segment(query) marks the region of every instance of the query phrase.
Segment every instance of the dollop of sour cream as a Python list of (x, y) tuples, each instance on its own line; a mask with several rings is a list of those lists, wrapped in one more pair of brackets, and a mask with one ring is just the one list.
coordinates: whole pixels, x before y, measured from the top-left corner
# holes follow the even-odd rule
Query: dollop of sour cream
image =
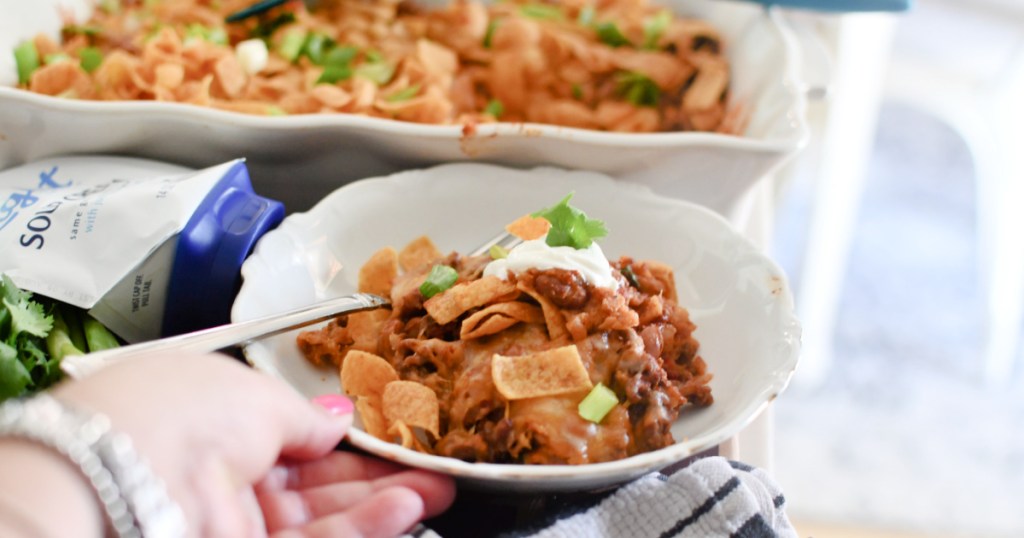
[(510, 250), (507, 257), (490, 262), (484, 269), (484, 276), (495, 276), (505, 280), (509, 271), (517, 275), (531, 268), (543, 270), (555, 268), (578, 271), (585, 280), (595, 286), (614, 290), (618, 288), (618, 282), (613, 273), (611, 265), (596, 242), (592, 242), (588, 248), (579, 250), (568, 246), (551, 247), (545, 243), (545, 237), (523, 242)]

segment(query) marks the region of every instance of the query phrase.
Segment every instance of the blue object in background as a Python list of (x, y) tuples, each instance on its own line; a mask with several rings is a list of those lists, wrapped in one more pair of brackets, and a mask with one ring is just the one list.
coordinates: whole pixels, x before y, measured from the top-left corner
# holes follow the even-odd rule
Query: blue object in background
[(748, 2), (758, 3), (767, 6), (774, 6), (823, 12), (841, 13), (856, 12), (897, 12), (910, 10), (912, 0), (741, 0)]
[(241, 283), (240, 268), (259, 238), (282, 221), (285, 211), (282, 203), (254, 194), (245, 163), (238, 161), (221, 179), (198, 207), (192, 217), (180, 233), (168, 289), (168, 297), (162, 328), (163, 337), (230, 323), (230, 310)]

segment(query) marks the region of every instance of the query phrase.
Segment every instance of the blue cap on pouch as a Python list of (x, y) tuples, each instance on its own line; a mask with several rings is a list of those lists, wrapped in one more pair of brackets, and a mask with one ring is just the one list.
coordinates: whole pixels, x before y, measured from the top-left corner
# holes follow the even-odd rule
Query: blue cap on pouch
[(285, 211), (282, 203), (262, 197), (254, 193), (245, 163), (239, 160), (221, 179), (198, 207), (192, 217), (180, 232), (170, 279), (162, 329), (163, 337), (229, 323), (231, 307), (241, 283), (240, 268), (260, 237), (282, 221)]

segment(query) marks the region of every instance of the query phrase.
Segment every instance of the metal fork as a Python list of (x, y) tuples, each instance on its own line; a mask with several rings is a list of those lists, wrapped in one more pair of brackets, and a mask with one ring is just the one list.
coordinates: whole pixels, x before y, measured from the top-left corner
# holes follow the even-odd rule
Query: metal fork
[[(245, 344), (263, 338), (330, 319), (339, 315), (391, 306), (389, 300), (373, 294), (358, 293), (327, 300), (285, 312), (247, 321), (228, 324), (194, 332), (87, 354), (66, 356), (61, 362), (61, 369), (72, 378), (83, 377), (115, 362), (156, 352), (200, 353), (212, 351)], [(504, 232), (470, 252), (472, 256), (486, 254), (495, 245), (509, 249), (522, 241), (516, 237)]]

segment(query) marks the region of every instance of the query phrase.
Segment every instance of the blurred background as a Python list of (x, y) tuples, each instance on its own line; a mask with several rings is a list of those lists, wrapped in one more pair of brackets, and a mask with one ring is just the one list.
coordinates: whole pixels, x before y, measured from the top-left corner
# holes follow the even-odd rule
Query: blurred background
[(809, 106), (815, 141), (781, 174), (773, 254), (790, 276), (805, 329), (805, 351), (792, 387), (775, 405), (775, 469), (801, 536), (1024, 536), (1024, 359), (1020, 310), (1024, 300), (1024, 207), (1024, 150), (1024, 3), (1020, 0), (917, 0), (908, 15), (793, 16), (819, 36), (834, 61), (830, 96)]

